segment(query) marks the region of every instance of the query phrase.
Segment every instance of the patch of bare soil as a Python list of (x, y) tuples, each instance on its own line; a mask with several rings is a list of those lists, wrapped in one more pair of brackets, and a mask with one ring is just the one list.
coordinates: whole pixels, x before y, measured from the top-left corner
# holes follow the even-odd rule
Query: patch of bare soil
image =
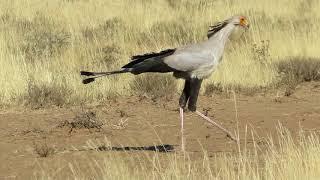
[[(65, 109), (44, 109), (40, 110), (14, 109), (0, 110), (0, 179), (29, 179), (33, 177), (35, 171), (44, 168), (41, 164), (45, 163), (59, 170), (67, 167), (69, 162), (77, 162), (84, 166), (88, 166), (84, 157), (102, 157), (107, 153), (122, 154), (116, 151), (129, 150), (138, 155), (142, 151), (155, 151), (155, 153), (162, 153), (168, 151), (179, 151), (180, 145), (180, 124), (178, 106), (178, 96), (168, 101), (161, 100), (155, 101), (139, 97), (122, 98), (108, 102), (104, 105), (93, 107), (76, 107)], [(298, 86), (290, 97), (280, 91), (272, 93), (252, 96), (244, 96), (236, 93), (236, 107), (233, 95), (226, 95), (200, 96), (198, 109), (220, 123), (225, 127), (233, 132), (237, 129), (237, 120), (239, 124), (239, 132), (242, 144), (246, 142), (248, 146), (252, 145), (251, 130), (255, 131), (256, 141), (262, 144), (267, 137), (276, 134), (276, 127), (279, 122), (295, 134), (300, 127), (307, 131), (320, 131), (320, 83), (306, 83)], [(196, 115), (189, 112), (185, 117), (186, 150), (193, 154), (193, 158), (201, 158), (203, 149), (207, 151), (210, 156), (219, 152), (236, 152), (237, 146), (234, 142), (227, 138), (223, 132), (207, 123)]]

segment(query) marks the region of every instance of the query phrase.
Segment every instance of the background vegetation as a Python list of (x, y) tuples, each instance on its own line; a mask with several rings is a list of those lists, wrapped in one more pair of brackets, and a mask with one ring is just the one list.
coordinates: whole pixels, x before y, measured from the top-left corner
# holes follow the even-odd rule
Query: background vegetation
[[(212, 84), (218, 85), (223, 89), (235, 87), (253, 88), (270, 87), (280, 82), (285, 71), (280, 74), (276, 65), (280, 61), (288, 61), (293, 57), (298, 56), (299, 62), (319, 61), (320, 33), (320, 14), (317, 10), (320, 6), (320, 2), (316, 0), (300, 0), (262, 1), (258, 3), (254, 0), (197, 0), (193, 1), (183, 0), (104, 0), (2, 0), (0, 8), (0, 101), (1, 105), (16, 104), (22, 104), (43, 106), (49, 104), (58, 105), (102, 102), (108, 98), (120, 95), (141, 94), (145, 93), (154, 96), (162, 97), (164, 93), (160, 89), (169, 86), (171, 94), (177, 94), (177, 88), (181, 88), (180, 81), (175, 81), (169, 76), (157, 75), (136, 77), (129, 75), (114, 76), (100, 80), (92, 85), (85, 86), (81, 84), (80, 70), (113, 70), (128, 62), (131, 55), (161, 50), (199, 41), (206, 39), (206, 32), (209, 25), (237, 14), (247, 15), (251, 23), (251, 29), (241, 37), (229, 44), (222, 64), (206, 84), (204, 88), (209, 84), (212, 90)], [(143, 83), (152, 81), (159, 87), (147, 88), (139, 86)], [(319, 72), (313, 66), (309, 66), (319, 76)]]

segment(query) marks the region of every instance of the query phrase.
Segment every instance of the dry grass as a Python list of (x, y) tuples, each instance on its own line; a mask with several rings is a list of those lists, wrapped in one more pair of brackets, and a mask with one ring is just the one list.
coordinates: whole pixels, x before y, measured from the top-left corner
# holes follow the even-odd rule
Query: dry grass
[(39, 143), (35, 143), (34, 146), (34, 150), (37, 155), (39, 155), (39, 157), (48, 157), (54, 154), (55, 150), (54, 149), (50, 144), (49, 146), (46, 142), (43, 142)]
[(135, 77), (135, 78), (130, 85), (131, 89), (136, 93), (134, 94), (142, 95), (146, 95), (147, 97), (154, 98), (169, 98), (173, 96), (177, 91), (177, 84), (174, 78), (171, 76), (160, 74), (149, 74), (147, 75), (140, 75)]
[[(252, 29), (239, 38), (233, 37), (232, 43), (229, 43), (223, 62), (211, 78), (205, 82), (204, 86), (214, 82), (220, 84), (223, 89), (230, 87), (256, 88), (265, 87), (278, 83), (281, 79), (274, 64), (288, 56), (311, 57), (319, 58), (319, 26), (320, 14), (317, 10), (320, 6), (319, 0), (294, 0), (289, 3), (285, 1), (268, 1), (257, 3), (253, 0), (206, 1), (202, 0), (190, 1), (155, 0), (151, 1), (142, 0), (133, 2), (129, 0), (103, 1), (63, 0), (51, 1), (47, 0), (41, 1), (31, 0), (17, 1), (5, 0), (1, 3), (0, 12), (0, 64), (2, 68), (0, 72), (0, 101), (2, 105), (8, 105), (21, 104), (22, 99), (27, 104), (42, 107), (45, 103), (57, 105), (101, 102), (108, 98), (120, 95), (128, 95), (138, 93), (155, 92), (158, 97), (158, 90), (151, 90), (129, 85), (138, 82), (145, 82), (146, 77), (136, 78), (130, 75), (113, 76), (102, 79), (91, 85), (86, 86), (82, 85), (78, 70), (92, 70), (96, 71), (117, 69), (127, 62), (131, 55), (164, 49), (199, 41), (206, 39), (206, 33), (207, 27), (215, 22), (237, 14), (243, 14), (249, 17)], [(52, 94), (59, 94), (62, 99), (53, 99), (42, 96), (48, 92)], [(42, 98), (33, 101), (37, 93)], [(178, 80), (178, 90), (182, 85)], [(47, 90), (33, 91), (38, 88)], [(150, 76), (150, 83), (155, 76)], [(66, 91), (59, 90), (62, 86)]]
[(54, 83), (50, 84), (43, 83), (41, 84), (34, 84), (35, 82), (31, 80), (30, 80), (28, 84), (27, 91), (25, 95), (21, 98), (21, 101), (26, 105), (36, 109), (38, 108), (47, 107), (51, 105), (57, 106), (60, 107), (66, 104), (68, 104), (68, 97), (71, 93), (66, 85), (67, 84), (62, 85), (58, 85)]
[(286, 60), (281, 61), (277, 64), (278, 70), (282, 77), (282, 81), (280, 83), (284, 85), (292, 86), (293, 87), (302, 82), (316, 81), (320, 81), (320, 59), (316, 58), (293, 57), (292, 57), (288, 58), (284, 59)]
[(145, 152), (136, 153), (124, 152), (120, 153), (114, 152), (104, 153), (103, 159), (99, 159), (87, 157), (83, 157), (86, 167), (87, 168), (83, 168), (83, 164), (77, 162), (71, 163), (67, 166), (63, 164), (59, 171), (53, 169), (52, 176), (49, 168), (36, 173), (37, 179), (59, 179), (59, 174), (67, 174), (67, 176), (63, 175), (63, 178), (78, 179), (86, 179), (90, 178), (99, 179), (176, 179), (211, 179), (228, 180), (232, 179), (247, 180), (265, 180), (310, 179), (317, 179), (320, 175), (319, 169), (320, 155), (319, 136), (315, 133), (310, 133), (302, 131), (299, 132), (296, 139), (296, 135), (291, 135), (289, 131), (280, 126), (278, 130), (278, 135), (272, 136), (276, 139), (271, 138), (263, 143), (259, 140), (253, 140), (254, 148), (247, 149), (245, 145), (241, 144), (240, 152), (236, 153), (228, 153), (224, 152), (209, 156), (204, 150), (202, 159), (195, 160), (191, 154), (167, 153), (149, 153)]

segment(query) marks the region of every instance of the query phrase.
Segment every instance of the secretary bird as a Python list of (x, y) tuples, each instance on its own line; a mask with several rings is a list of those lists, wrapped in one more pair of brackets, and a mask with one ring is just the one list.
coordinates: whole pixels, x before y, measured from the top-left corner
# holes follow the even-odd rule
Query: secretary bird
[(208, 40), (178, 48), (164, 50), (157, 53), (151, 53), (140, 55), (132, 56), (131, 62), (123, 66), (120, 70), (108, 72), (95, 72), (81, 71), (81, 75), (88, 76), (93, 76), (83, 80), (83, 84), (87, 84), (93, 82), (97, 78), (114, 74), (129, 73), (136, 75), (143, 73), (151, 72), (164, 73), (173, 72), (173, 76), (177, 78), (181, 78), (185, 80), (184, 88), (179, 100), (181, 125), (181, 148), (183, 152), (185, 150), (184, 137), (184, 109), (187, 107), (190, 111), (195, 113), (210, 123), (222, 130), (233, 140), (238, 141), (232, 134), (220, 125), (198, 111), (196, 107), (198, 96), (202, 81), (207, 78), (212, 74), (219, 64), (224, 51), (225, 45), (233, 31), (237, 28), (249, 29), (249, 24), (247, 18), (244, 16), (234, 16), (228, 19), (211, 26), (207, 34)]

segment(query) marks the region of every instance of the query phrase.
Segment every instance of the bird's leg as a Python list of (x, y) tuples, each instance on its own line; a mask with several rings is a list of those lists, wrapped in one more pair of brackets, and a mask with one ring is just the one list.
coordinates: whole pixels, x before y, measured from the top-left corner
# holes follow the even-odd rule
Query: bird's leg
[(184, 109), (185, 108), (189, 98), (190, 94), (190, 82), (189, 80), (185, 80), (185, 83), (184, 88), (179, 100), (179, 106)]
[(196, 108), (197, 100), (198, 96), (202, 81), (201, 79), (193, 78), (190, 81), (190, 95), (188, 105), (188, 109), (193, 112), (194, 112), (201, 117), (213, 125), (217, 127), (226, 133), (228, 137), (235, 141), (238, 141), (230, 132), (217, 123), (212, 120), (211, 119), (200, 112), (196, 110)]
[(183, 110), (184, 112), (183, 108), (180, 107), (180, 113), (181, 127), (181, 151), (184, 152), (185, 152), (184, 135), (184, 116), (183, 112), (184, 114)]
[(185, 147), (184, 130), (184, 108), (185, 108), (190, 95), (190, 83), (188, 79), (187, 81), (186, 79), (184, 88), (179, 100), (180, 112), (181, 129), (181, 148), (182, 152), (185, 152)]
[(192, 78), (190, 80), (190, 95), (188, 103), (188, 109), (193, 112), (197, 111), (196, 110), (196, 106), (199, 93), (201, 87), (202, 79)]
[(221, 130), (225, 132), (226, 133), (228, 137), (237, 142), (238, 142), (238, 139), (234, 137), (231, 133), (232, 132), (230, 132), (219, 124), (215, 122), (208, 117), (201, 113), (202, 112), (196, 111), (195, 111), (197, 115), (198, 115), (213, 125), (217, 127)]
[[(195, 112), (196, 106), (195, 106), (201, 83), (201, 79), (200, 81), (190, 79), (185, 81), (185, 85), (183, 91), (183, 92), (179, 100), (180, 110), (181, 128), (181, 151), (184, 152), (185, 152), (185, 148), (184, 129), (184, 108), (186, 107), (187, 101), (188, 103), (188, 109), (192, 111), (194, 109)], [(193, 87), (195, 84), (195, 90), (192, 89), (194, 89)]]

